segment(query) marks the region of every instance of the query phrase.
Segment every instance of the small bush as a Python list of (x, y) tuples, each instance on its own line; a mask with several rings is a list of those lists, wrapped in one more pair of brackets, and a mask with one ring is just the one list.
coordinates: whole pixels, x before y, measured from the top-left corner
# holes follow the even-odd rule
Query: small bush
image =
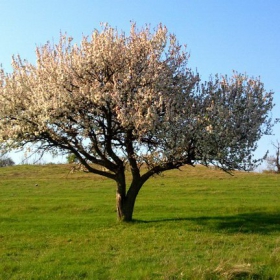
[(78, 160), (75, 154), (69, 153), (71, 154), (68, 154), (66, 158), (67, 162), (68, 164), (69, 162), (69, 164), (78, 162)]
[(4, 158), (0, 158), (0, 167), (12, 166), (16, 164), (15, 163), (10, 157), (6, 157)]

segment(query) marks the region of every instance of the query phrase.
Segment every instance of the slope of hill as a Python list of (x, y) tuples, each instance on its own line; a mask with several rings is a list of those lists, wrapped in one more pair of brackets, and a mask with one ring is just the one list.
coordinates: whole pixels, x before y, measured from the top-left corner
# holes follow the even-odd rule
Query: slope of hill
[(135, 222), (130, 224), (121, 224), (116, 221), (115, 204), (115, 183), (96, 175), (79, 172), (70, 173), (71, 165), (24, 165), (19, 166), (0, 168), (0, 279), (280, 279), (280, 203), (280, 176), (276, 174), (267, 174), (236, 172), (233, 176), (218, 170), (210, 170), (200, 166), (194, 167), (185, 167), (181, 170), (169, 171), (148, 181), (141, 191), (137, 200), (134, 214)]

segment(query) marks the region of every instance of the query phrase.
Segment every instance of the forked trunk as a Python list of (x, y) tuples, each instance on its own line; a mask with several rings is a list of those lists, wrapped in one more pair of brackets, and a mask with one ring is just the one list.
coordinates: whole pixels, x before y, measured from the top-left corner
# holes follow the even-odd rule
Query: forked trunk
[(134, 208), (135, 203), (137, 195), (141, 187), (140, 185), (132, 185), (129, 189), (127, 193), (120, 191), (119, 192), (120, 188), (117, 189), (116, 197), (116, 201), (117, 215), (119, 221), (129, 222), (133, 220), (132, 219)]
[(117, 191), (116, 198), (117, 214), (119, 222), (120, 221), (128, 222), (132, 221), (133, 212), (136, 199), (136, 195), (135, 197), (130, 196), (126, 196), (122, 197)]

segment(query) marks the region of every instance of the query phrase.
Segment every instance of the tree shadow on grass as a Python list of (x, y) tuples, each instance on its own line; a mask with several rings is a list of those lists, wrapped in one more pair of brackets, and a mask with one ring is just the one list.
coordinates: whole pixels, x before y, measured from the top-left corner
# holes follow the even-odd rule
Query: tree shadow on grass
[(227, 216), (209, 216), (178, 218), (173, 218), (153, 220), (135, 220), (136, 223), (149, 223), (170, 222), (187, 221), (196, 223), (196, 224), (208, 227), (213, 230), (222, 230), (231, 233), (253, 233), (266, 234), (280, 231), (280, 212), (278, 213), (255, 212), (253, 213), (244, 213), (235, 215)]

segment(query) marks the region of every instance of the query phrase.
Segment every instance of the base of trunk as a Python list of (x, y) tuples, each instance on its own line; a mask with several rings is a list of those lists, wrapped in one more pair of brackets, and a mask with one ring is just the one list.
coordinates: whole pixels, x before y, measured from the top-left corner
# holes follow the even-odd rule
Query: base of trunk
[(131, 222), (133, 214), (135, 199), (132, 201), (130, 201), (127, 197), (123, 198), (120, 196), (122, 195), (117, 194), (116, 198), (117, 212), (118, 221), (123, 222)]

